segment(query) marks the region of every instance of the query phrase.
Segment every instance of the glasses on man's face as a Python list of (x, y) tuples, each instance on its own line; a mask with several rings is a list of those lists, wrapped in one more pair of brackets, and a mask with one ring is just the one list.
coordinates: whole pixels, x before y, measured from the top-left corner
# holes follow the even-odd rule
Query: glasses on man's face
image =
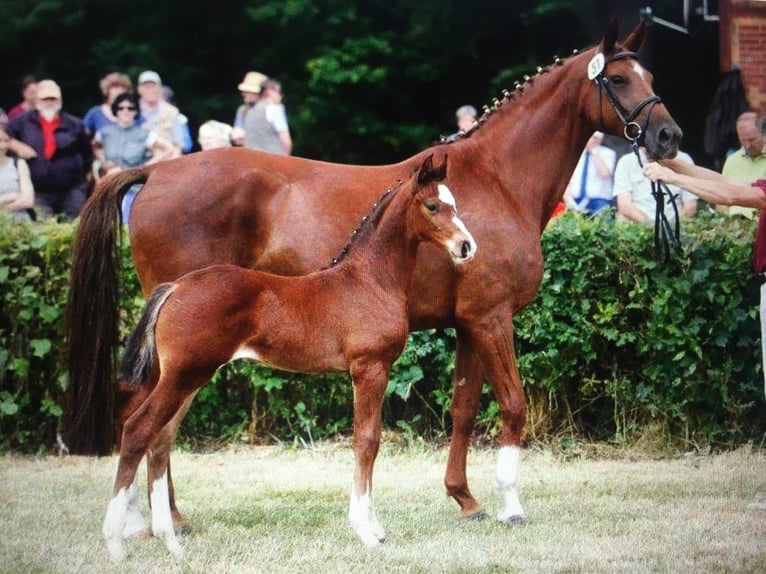
[(126, 111), (124, 110), (131, 111), (135, 111), (138, 109), (134, 106), (118, 106), (117, 109), (119, 111)]

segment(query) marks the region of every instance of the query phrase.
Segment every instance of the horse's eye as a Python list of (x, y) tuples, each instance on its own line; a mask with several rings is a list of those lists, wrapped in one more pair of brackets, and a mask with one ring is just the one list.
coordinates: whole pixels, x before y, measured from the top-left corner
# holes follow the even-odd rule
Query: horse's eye
[(616, 86), (623, 86), (627, 83), (624, 77), (619, 75), (615, 75), (610, 77), (610, 82)]
[(424, 204), (426, 208), (429, 212), (433, 214), (438, 212), (439, 210), (439, 205), (437, 202), (433, 201), (429, 201)]

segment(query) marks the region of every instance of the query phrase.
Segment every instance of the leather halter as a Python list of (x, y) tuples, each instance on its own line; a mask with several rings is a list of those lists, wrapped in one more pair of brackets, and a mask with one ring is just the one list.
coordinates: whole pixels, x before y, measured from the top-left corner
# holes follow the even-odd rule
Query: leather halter
[[(638, 143), (644, 133), (649, 121), (654, 106), (662, 101), (660, 97), (655, 94), (649, 96), (640, 102), (628, 113), (621, 104), (604, 72), (610, 62), (625, 59), (639, 60), (636, 52), (624, 51), (613, 55), (593, 79), (599, 89), (599, 110), (600, 122), (603, 130), (603, 121), (601, 99), (601, 93), (605, 95), (623, 124), (625, 138), (631, 142), (631, 148), (637, 159), (640, 167), (644, 167), (638, 149)], [(652, 193), (656, 203), (654, 232), (655, 258), (660, 262), (669, 260), (671, 243), (675, 249), (680, 249), (680, 224), (678, 208), (675, 200), (677, 196), (671, 193), (663, 181), (652, 182)], [(673, 229), (664, 211), (664, 195), (668, 195), (668, 202), (674, 210), (675, 217)], [(646, 119), (643, 127), (635, 120), (642, 110), (651, 105), (646, 115)]]

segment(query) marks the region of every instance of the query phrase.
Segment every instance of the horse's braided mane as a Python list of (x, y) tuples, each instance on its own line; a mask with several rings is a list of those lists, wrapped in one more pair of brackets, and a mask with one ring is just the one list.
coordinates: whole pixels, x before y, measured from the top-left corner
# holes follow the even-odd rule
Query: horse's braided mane
[[(502, 90), (502, 98), (493, 98), (492, 102), (492, 106), (484, 105), (482, 114), (474, 125), (466, 131), (460, 131), (454, 139), (449, 139), (445, 136), (441, 136), (438, 142), (433, 145), (456, 143), (454, 142), (471, 137), (475, 133), (479, 130), (481, 126), (487, 122), (493, 114), (497, 112), (503, 105), (510, 102), (523, 94), (525, 87), (533, 82), (534, 78), (542, 74), (548, 73), (555, 67), (563, 66), (567, 59), (554, 56), (553, 64), (545, 67), (537, 67), (535, 76), (525, 75), (523, 77), (524, 82), (515, 81), (514, 90), (510, 91), (506, 89)], [(575, 49), (572, 53), (573, 56), (578, 54), (580, 50)]]
[(376, 226), (382, 214), (390, 203), (396, 193), (403, 185), (405, 181), (399, 180), (397, 184), (387, 189), (373, 205), (369, 213), (363, 217), (359, 225), (353, 232), (350, 239), (340, 251), (338, 255), (332, 259), (331, 263), (324, 269), (336, 266), (344, 260), (353, 246), (360, 241), (363, 236), (369, 235)]

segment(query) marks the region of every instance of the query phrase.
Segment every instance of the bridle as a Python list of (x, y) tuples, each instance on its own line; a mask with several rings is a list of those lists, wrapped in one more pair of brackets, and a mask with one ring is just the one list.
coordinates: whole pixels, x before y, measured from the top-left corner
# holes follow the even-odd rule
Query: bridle
[[(599, 90), (599, 119), (603, 131), (602, 98), (604, 94), (623, 124), (625, 138), (628, 140), (641, 168), (643, 164), (639, 151), (639, 142), (645, 131), (655, 105), (663, 101), (655, 93), (639, 102), (629, 113), (621, 104), (613, 88), (604, 72), (609, 63), (625, 59), (639, 60), (636, 52), (624, 51), (615, 54), (605, 62), (601, 53), (597, 53), (588, 65), (588, 77), (594, 81)], [(672, 194), (662, 181), (652, 182), (652, 193), (656, 203), (654, 233), (655, 255), (658, 261), (666, 261), (670, 255), (670, 244), (676, 249), (680, 249), (680, 221), (676, 202), (677, 194)], [(668, 196), (667, 202), (673, 207), (675, 218), (673, 229), (664, 211), (664, 195)], [(636, 120), (637, 116), (649, 105), (643, 128)]]

